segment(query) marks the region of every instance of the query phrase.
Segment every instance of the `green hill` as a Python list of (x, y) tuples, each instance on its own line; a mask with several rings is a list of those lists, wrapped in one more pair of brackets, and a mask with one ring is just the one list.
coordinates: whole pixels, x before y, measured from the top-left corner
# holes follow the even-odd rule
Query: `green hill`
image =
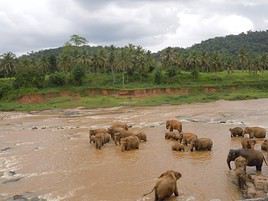
[(260, 54), (267, 53), (268, 51), (268, 30), (264, 31), (258, 31), (254, 32), (250, 31), (246, 33), (242, 33), (238, 35), (230, 35), (223, 37), (217, 37), (203, 41), (199, 44), (193, 45), (192, 47), (188, 48), (188, 50), (193, 51), (193, 50), (197, 51), (214, 52), (220, 52), (230, 54), (237, 54), (242, 48), (253, 54)]

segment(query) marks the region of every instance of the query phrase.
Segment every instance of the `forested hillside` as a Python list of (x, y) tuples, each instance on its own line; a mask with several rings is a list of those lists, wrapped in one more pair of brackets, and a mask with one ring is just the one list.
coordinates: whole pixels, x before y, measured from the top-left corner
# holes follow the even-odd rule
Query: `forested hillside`
[(96, 86), (112, 86), (123, 87), (127, 84), (135, 83), (151, 85), (170, 84), (177, 84), (183, 81), (184, 73), (190, 74), (192, 80), (198, 80), (200, 72), (214, 73), (226, 71), (230, 74), (237, 70), (247, 71), (253, 75), (268, 69), (268, 31), (262, 31), (260, 32), (253, 32), (243, 33), (236, 36), (232, 35), (224, 37), (219, 37), (205, 41), (190, 48), (185, 49), (181, 48), (173, 48), (169, 47), (154, 54), (140, 46), (129, 44), (123, 47), (117, 47), (113, 46), (105, 47), (91, 47), (87, 45), (88, 41), (84, 38), (78, 35), (74, 35), (61, 47), (54, 49), (43, 50), (18, 57), (14, 54), (10, 52), (4, 54), (0, 56), (0, 78), (11, 78), (12, 87), (16, 88), (35, 87), (39, 88), (72, 85), (83, 85), (83, 83), (92, 84), (97, 80), (101, 80)]
[(223, 37), (218, 37), (204, 41), (203, 41), (199, 44), (193, 45), (191, 48), (187, 49), (193, 51), (197, 51), (216, 52), (214, 51), (230, 54), (235, 54), (239, 53), (240, 49), (245, 49), (249, 52), (253, 54), (260, 54), (267, 53), (268, 51), (268, 30), (266, 31), (260, 31), (254, 32), (250, 31), (246, 33), (242, 33), (238, 35), (230, 35)]

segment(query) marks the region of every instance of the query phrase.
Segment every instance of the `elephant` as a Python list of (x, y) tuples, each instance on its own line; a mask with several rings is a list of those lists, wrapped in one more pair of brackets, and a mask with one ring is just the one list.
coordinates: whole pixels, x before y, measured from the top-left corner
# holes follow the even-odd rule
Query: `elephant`
[(123, 138), (131, 136), (135, 136), (135, 133), (129, 130), (124, 130), (123, 129), (119, 130), (116, 134), (115, 132), (114, 139), (115, 145), (119, 145), (117, 144), (121, 145), (121, 138)]
[(124, 128), (118, 127), (110, 127), (109, 129), (108, 127), (108, 132), (111, 136), (114, 141), (115, 141), (115, 134), (118, 133), (119, 133), (123, 130), (126, 130)]
[(235, 169), (235, 174), (237, 177), (239, 189), (244, 190), (247, 188), (247, 180), (248, 176), (246, 172), (243, 168), (244, 167), (240, 167)]
[(96, 149), (101, 149), (101, 148), (104, 144), (104, 133), (97, 133), (95, 136), (95, 141)]
[(186, 145), (187, 147), (187, 145), (192, 143), (192, 141), (197, 139), (198, 138), (196, 134), (190, 133), (181, 133), (180, 136), (181, 134), (180, 139), (182, 140), (180, 140), (182, 144)]
[(96, 129), (90, 129), (89, 132), (89, 136), (96, 135), (98, 133), (103, 133), (107, 132), (107, 129), (103, 128), (100, 128)]
[(178, 142), (175, 142), (172, 146), (172, 150), (177, 151), (183, 151), (184, 153), (185, 149), (184, 145)]
[(192, 140), (190, 148), (191, 152), (194, 150), (194, 147), (196, 151), (206, 150), (211, 151), (213, 145), (213, 141), (211, 139), (207, 138), (199, 138)]
[(95, 135), (89, 135), (89, 142), (91, 145), (91, 142), (95, 143)]
[(241, 156), (237, 157), (234, 161), (236, 170), (237, 168), (241, 168), (242, 167), (246, 172), (247, 160), (247, 159)]
[(134, 149), (139, 149), (139, 144), (140, 142), (138, 137), (136, 136), (127, 136), (129, 137), (122, 138), (121, 146), (121, 150), (122, 152)]
[(146, 142), (147, 141), (147, 137), (145, 133), (144, 132), (140, 132), (134, 135), (138, 137), (140, 141), (142, 141)]
[(171, 131), (165, 133), (165, 139), (169, 139), (179, 141), (181, 142), (182, 137), (181, 134), (180, 134), (173, 132), (169, 132)]
[(247, 186), (246, 181), (247, 183), (247, 177), (248, 177), (246, 173), (247, 159), (241, 156), (240, 156), (236, 158), (234, 162), (235, 164), (235, 174), (237, 177), (238, 181), (238, 185), (240, 189), (244, 190)]
[(153, 192), (155, 192), (155, 201), (163, 201), (168, 198), (174, 193), (176, 197), (177, 196), (178, 196), (177, 180), (181, 178), (182, 177), (181, 173), (173, 170), (168, 170), (160, 175), (158, 178), (158, 180), (153, 188), (150, 192), (143, 195), (144, 196), (145, 196), (152, 193)]
[(244, 129), (244, 132), (245, 134), (249, 134), (250, 138), (256, 137), (257, 138), (265, 138), (266, 136), (266, 129), (259, 127), (247, 127)]
[(111, 140), (111, 135), (107, 133), (103, 133), (103, 144), (109, 143)]
[(120, 128), (125, 130), (129, 130), (127, 129), (130, 128), (130, 126), (129, 126), (125, 123), (119, 122), (115, 122), (111, 125), (110, 129), (116, 128)]
[(171, 133), (173, 130), (178, 130), (180, 134), (181, 131), (182, 133), (182, 123), (176, 120), (167, 120), (166, 123), (166, 129), (169, 129)]
[(261, 151), (254, 150), (250, 149), (230, 149), (226, 160), (229, 168), (231, 171), (231, 167), (230, 162), (235, 160), (236, 158), (240, 156), (244, 157), (247, 161), (247, 166), (256, 166), (256, 170), (259, 171), (261, 171), (263, 162), (264, 160), (267, 166), (267, 162), (264, 156)]
[(268, 151), (268, 140), (264, 140), (264, 141), (261, 145), (261, 150), (266, 151)]
[(231, 134), (231, 137), (242, 136), (244, 136), (244, 132), (243, 128), (239, 127), (234, 127), (236, 128), (230, 128), (229, 130)]
[(245, 149), (254, 149), (255, 143), (256, 145), (256, 140), (251, 139), (243, 138), (241, 141), (242, 148)]

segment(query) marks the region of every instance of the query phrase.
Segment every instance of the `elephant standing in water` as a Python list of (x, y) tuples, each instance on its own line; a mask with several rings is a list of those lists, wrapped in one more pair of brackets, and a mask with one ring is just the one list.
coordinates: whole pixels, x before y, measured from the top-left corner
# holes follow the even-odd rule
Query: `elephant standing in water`
[(235, 161), (236, 158), (240, 156), (244, 157), (247, 161), (247, 166), (256, 166), (256, 170), (259, 171), (261, 171), (263, 162), (264, 160), (267, 166), (267, 162), (265, 158), (264, 157), (263, 153), (259, 151), (250, 149), (230, 149), (227, 159), (227, 163), (230, 170), (231, 170), (231, 166), (230, 163), (231, 161)]
[(230, 128), (229, 130), (231, 134), (231, 137), (234, 137), (239, 136), (237, 137), (242, 136), (243, 137), (244, 136), (244, 132), (242, 128), (240, 127), (236, 127), (234, 128)]
[(173, 130), (178, 130), (179, 133), (182, 132), (182, 123), (176, 120), (167, 120), (166, 123), (166, 129), (169, 129), (171, 133)]
[(129, 137), (122, 138), (121, 147), (121, 151), (123, 151), (121, 152), (126, 151), (134, 149), (139, 149), (139, 144), (140, 142), (138, 137), (136, 136), (127, 136)]
[(244, 130), (244, 134), (249, 134), (250, 138), (256, 137), (257, 138), (265, 138), (266, 136), (266, 129), (259, 127), (246, 127)]
[(177, 180), (181, 178), (181, 173), (172, 170), (168, 170), (160, 175), (159, 178), (159, 179), (156, 184), (150, 192), (143, 195), (145, 196), (153, 192), (154, 190), (155, 194), (155, 201), (163, 201), (168, 198), (174, 193), (176, 197), (177, 196), (178, 196)]
[(211, 151), (213, 144), (212, 140), (208, 138), (200, 138), (193, 140), (190, 147), (191, 147), (190, 150), (193, 151), (194, 147), (196, 151), (206, 150)]

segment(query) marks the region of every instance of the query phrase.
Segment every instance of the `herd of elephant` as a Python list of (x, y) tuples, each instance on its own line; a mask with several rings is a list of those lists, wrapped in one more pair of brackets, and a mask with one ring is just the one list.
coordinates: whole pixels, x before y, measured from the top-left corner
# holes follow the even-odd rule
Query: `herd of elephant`
[[(256, 166), (256, 171), (261, 171), (263, 162), (264, 160), (267, 165), (267, 162), (262, 152), (254, 148), (256, 140), (252, 138), (266, 138), (266, 131), (264, 128), (256, 127), (247, 127), (243, 129), (239, 127), (230, 128), (231, 137), (241, 137), (241, 141), (242, 149), (230, 149), (227, 158), (227, 163), (230, 170), (231, 170), (231, 161), (234, 161), (235, 165), (235, 173), (237, 177), (239, 186), (242, 190), (247, 187), (247, 181), (249, 178), (246, 172), (246, 166)], [(102, 128), (94, 129), (90, 129), (89, 134), (89, 143), (95, 143), (96, 149), (101, 149), (104, 145), (112, 140), (114, 141), (115, 145), (121, 145), (121, 151), (126, 151), (134, 149), (139, 149), (139, 145), (141, 141), (147, 142), (147, 138), (145, 133), (140, 131), (136, 132), (128, 128), (131, 127), (124, 123), (118, 122), (113, 124), (107, 129)], [(165, 139), (174, 140), (175, 142), (172, 146), (172, 150), (177, 151), (183, 151), (187, 150), (196, 151), (211, 151), (214, 142), (208, 138), (199, 138), (196, 134), (182, 131), (182, 123), (177, 120), (166, 120), (166, 128), (169, 131), (165, 133)], [(160, 175), (156, 183), (151, 192), (143, 195), (145, 196), (153, 192), (155, 195), (155, 201), (165, 200), (173, 194), (178, 197), (177, 180), (181, 178), (181, 173), (173, 170), (168, 170)], [(268, 140), (264, 140), (261, 146), (261, 150), (268, 151)]]
[[(261, 171), (263, 162), (264, 162), (268, 165), (266, 160), (263, 154), (260, 150), (255, 150), (255, 144), (258, 142), (253, 138), (260, 138), (264, 139), (266, 136), (266, 129), (259, 127), (245, 127), (244, 129), (240, 127), (236, 127), (234, 128), (230, 128), (231, 137), (241, 137), (241, 141), (242, 149), (230, 149), (227, 158), (227, 163), (230, 170), (231, 170), (231, 161), (234, 161), (235, 165), (235, 175), (237, 176), (239, 188), (242, 190), (246, 190), (248, 187), (246, 182), (252, 179), (246, 172), (246, 166), (255, 166), (257, 171)], [(261, 145), (261, 150), (268, 151), (268, 140), (264, 140)]]
[(112, 124), (112, 126), (107, 129), (103, 128), (94, 129), (90, 129), (89, 134), (89, 142), (91, 143), (95, 143), (96, 149), (101, 149), (105, 144), (110, 142), (112, 139), (115, 143), (115, 145), (121, 145), (121, 151), (128, 151), (134, 149), (139, 149), (139, 145), (141, 141), (147, 142), (147, 137), (145, 133), (141, 131), (137, 132), (131, 131), (129, 130), (130, 126), (129, 127), (126, 123), (118, 122)]
[(170, 129), (168, 130), (170, 131), (165, 133), (165, 139), (175, 140), (176, 141), (172, 146), (172, 150), (177, 151), (185, 151), (187, 146), (192, 152), (195, 148), (196, 151), (205, 151), (203, 150), (211, 151), (213, 145), (213, 141), (211, 139), (207, 138), (198, 138), (197, 134), (186, 132), (182, 132), (182, 123), (176, 120), (167, 120), (166, 123), (166, 129)]

